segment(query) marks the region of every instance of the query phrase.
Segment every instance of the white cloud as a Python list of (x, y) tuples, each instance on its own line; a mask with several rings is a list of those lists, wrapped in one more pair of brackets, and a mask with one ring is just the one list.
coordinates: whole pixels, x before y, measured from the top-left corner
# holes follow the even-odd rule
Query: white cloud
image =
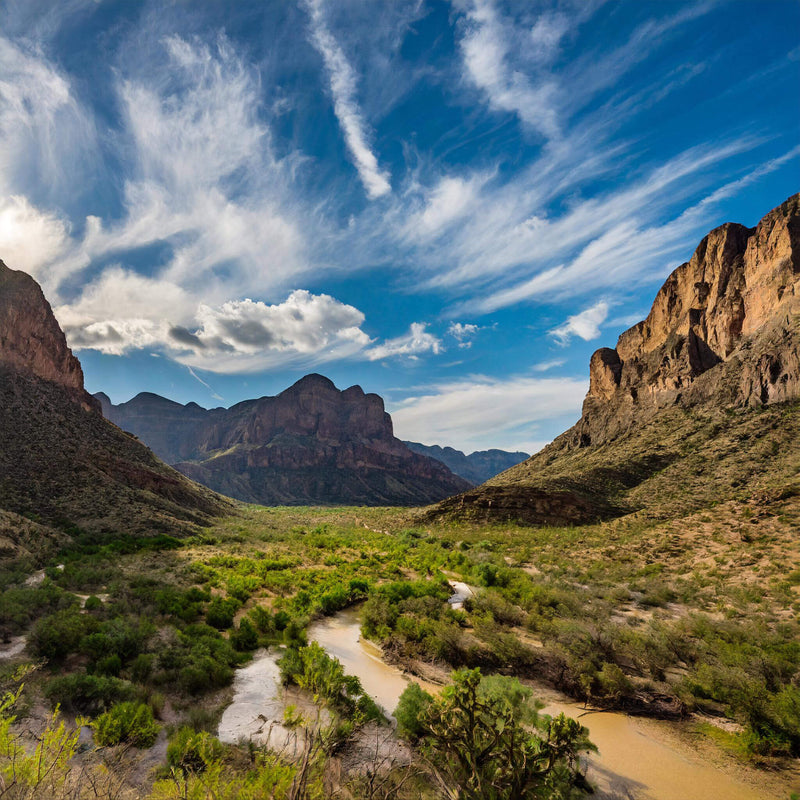
[(553, 359), (543, 362), (541, 362), (532, 366), (532, 370), (538, 372), (543, 372), (563, 366), (567, 361), (564, 359)]
[(228, 301), (217, 307), (196, 303), (191, 295), (176, 285), (163, 280), (151, 279), (115, 266), (88, 287), (75, 304), (56, 307), (55, 313), (75, 350), (92, 349), (109, 354), (122, 355), (136, 349), (154, 348), (165, 352), (181, 364), (219, 373), (250, 372), (277, 365), (321, 363), (360, 354), (371, 340), (360, 328), (365, 316), (358, 310), (327, 295), (315, 295), (305, 290), (294, 290), (283, 303), (270, 305), (250, 300)]
[[(514, 29), (500, 18), (491, 0), (475, 0), (467, 10), (465, 32), (460, 44), (467, 74), (476, 87), (484, 92), (491, 108), (516, 113), (522, 121), (547, 138), (559, 136), (559, 123), (556, 102), (557, 87), (554, 82), (541, 76), (537, 82), (532, 82), (523, 70), (515, 68), (511, 62), (512, 56), (518, 50), (514, 46)], [(536, 53), (542, 55), (541, 42), (549, 37), (551, 51), (555, 48), (553, 32), (545, 36), (541, 30), (530, 38)]]
[(441, 340), (432, 334), (426, 331), (427, 323), (412, 323), (407, 334), (388, 340), (382, 344), (368, 349), (365, 354), (368, 359), (373, 361), (396, 356), (404, 356), (414, 359), (420, 354), (430, 352), (437, 354), (442, 350)]
[(494, 447), (535, 452), (547, 443), (540, 430), (540, 424), (579, 416), (582, 401), (588, 387), (588, 381), (569, 378), (540, 378), (518, 377), (505, 380), (477, 377), (471, 379), (432, 386), (430, 393), (411, 398), (399, 403), (391, 404), (390, 408), (396, 435), (402, 439), (432, 444), (449, 445), (467, 452)]
[(600, 325), (606, 320), (610, 305), (602, 299), (592, 306), (575, 315), (570, 316), (565, 323), (548, 332), (560, 345), (566, 345), (573, 336), (577, 336), (585, 341), (589, 341), (599, 337), (600, 333)]
[(457, 340), (459, 349), (466, 349), (471, 347), (472, 343), (471, 338), (481, 329), (477, 324), (452, 322), (447, 330), (447, 334), (451, 336)]
[(69, 237), (69, 225), (61, 218), (53, 214), (37, 209), (23, 196), (12, 195), (4, 198), (0, 197), (0, 258), (11, 268), (25, 271), (35, 276), (39, 275), (40, 269), (65, 251)]
[(322, 0), (306, 0), (312, 24), (311, 31), (313, 44), (323, 58), (329, 76), (334, 105), (334, 109), (360, 178), (370, 198), (374, 199), (389, 193), (391, 189), (388, 173), (380, 169), (375, 155), (369, 147), (367, 126), (356, 98), (357, 81), (355, 73), (341, 48), (326, 26), (322, 10)]

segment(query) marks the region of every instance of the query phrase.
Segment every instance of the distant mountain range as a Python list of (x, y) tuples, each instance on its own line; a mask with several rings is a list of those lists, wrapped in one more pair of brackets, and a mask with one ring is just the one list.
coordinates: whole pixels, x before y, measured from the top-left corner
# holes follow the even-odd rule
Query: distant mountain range
[(314, 373), (303, 378), (277, 396), (245, 401), (231, 407), (206, 410), (193, 403), (182, 405), (154, 394), (142, 393), (127, 402), (114, 406), (102, 392), (95, 395), (108, 419), (145, 442), (155, 454), (192, 479), (239, 500), (263, 504), (312, 505), (425, 505), (468, 488), (472, 484), (454, 474), (440, 461), (415, 453), (393, 435), (392, 423), (378, 394), (366, 394), (357, 385), (340, 392), (330, 380)]
[(442, 502), (431, 514), (491, 520), (516, 520), (536, 524), (581, 524), (645, 509), (648, 514), (675, 516), (737, 497), (787, 517), (800, 493), (800, 197), (796, 194), (764, 217), (754, 229), (730, 222), (710, 232), (700, 243), (690, 261), (679, 266), (663, 284), (646, 319), (621, 334), (616, 347), (597, 350), (590, 361), (590, 386), (579, 422), (536, 455), (479, 486)]
[(468, 455), (451, 447), (443, 447), (436, 445), (430, 446), (415, 442), (405, 441), (404, 444), (413, 452), (433, 458), (443, 463), (455, 474), (475, 485), (481, 484), (489, 479), (529, 458), (529, 454), (524, 452), (511, 452), (495, 449), (474, 452)]

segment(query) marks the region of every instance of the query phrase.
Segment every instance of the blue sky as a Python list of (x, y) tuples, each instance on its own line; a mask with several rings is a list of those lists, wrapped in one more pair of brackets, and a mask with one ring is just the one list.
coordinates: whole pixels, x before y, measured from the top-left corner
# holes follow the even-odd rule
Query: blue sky
[(588, 356), (645, 315), (665, 275), (688, 258), (704, 233), (727, 220), (750, 225), (800, 187), (800, 5), (794, 0), (651, 2), (454, 0), (448, 2), (353, 0), (142, 2), (115, 0), (6, 0), (0, 6), (0, 259), (39, 280), (82, 363), (89, 391), (104, 390), (118, 403), (143, 390), (211, 407), (280, 391), (311, 370), (328, 375), (341, 389), (355, 383), (384, 397), (400, 437), (472, 450), (493, 447), (534, 451), (575, 421), (588, 383)]

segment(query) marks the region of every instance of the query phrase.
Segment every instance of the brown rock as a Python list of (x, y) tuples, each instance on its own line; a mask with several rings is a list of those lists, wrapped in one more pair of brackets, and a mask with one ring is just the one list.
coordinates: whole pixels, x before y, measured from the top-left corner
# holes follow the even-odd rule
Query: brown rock
[(63, 386), (87, 409), (100, 410), (97, 402), (85, 392), (81, 365), (68, 346), (64, 335), (41, 289), (34, 279), (24, 272), (11, 270), (0, 260), (0, 362)]
[(121, 405), (112, 406), (105, 396), (99, 396), (107, 418), (141, 438), (159, 455), (189, 477), (239, 500), (269, 504), (315, 504), (416, 505), (434, 502), (470, 486), (437, 460), (414, 453), (394, 436), (391, 419), (379, 395), (366, 393), (357, 385), (340, 392), (328, 378), (314, 374), (305, 377), (279, 395), (241, 402), (228, 409), (220, 408), (207, 411), (194, 404), (183, 406), (153, 394), (141, 394)]

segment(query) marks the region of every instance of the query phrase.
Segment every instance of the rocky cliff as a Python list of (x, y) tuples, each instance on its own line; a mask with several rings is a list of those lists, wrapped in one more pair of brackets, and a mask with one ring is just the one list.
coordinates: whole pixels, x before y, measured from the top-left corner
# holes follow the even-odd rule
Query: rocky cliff
[(104, 419), (98, 401), (84, 391), (82, 368), (67, 346), (65, 338), (39, 286), (29, 275), (10, 269), (0, 262), (0, 507), (6, 519), (18, 520), (11, 527), (23, 529), (22, 515), (55, 527), (121, 533), (182, 532), (231, 507), (228, 502), (160, 462), (145, 446)]
[[(690, 261), (678, 267), (663, 284), (646, 319), (621, 334), (615, 349), (603, 348), (593, 354), (590, 364), (590, 389), (584, 403), (582, 418), (575, 433), (580, 445), (607, 441), (661, 409), (677, 403), (694, 404), (713, 400), (728, 405), (758, 406), (790, 399), (800, 394), (800, 358), (796, 337), (800, 308), (800, 195), (794, 196), (765, 216), (754, 229), (730, 223), (711, 231), (700, 243)], [(737, 381), (721, 380), (726, 369), (713, 369), (730, 360), (738, 362)], [(714, 379), (698, 382), (698, 378), (711, 370)]]
[(147, 443), (153, 451), (190, 477), (237, 499), (266, 504), (322, 504), (415, 505), (437, 501), (470, 485), (450, 472), (441, 462), (413, 453), (393, 435), (392, 422), (379, 395), (365, 393), (357, 385), (340, 392), (331, 381), (320, 375), (308, 375), (277, 396), (245, 401), (226, 409), (205, 410), (194, 404), (184, 406), (147, 392), (114, 407), (103, 394), (98, 396), (109, 419)]
[[(753, 474), (793, 474), (779, 447), (770, 460), (758, 449), (757, 429), (767, 423), (785, 432), (784, 448), (796, 448), (800, 391), (800, 195), (795, 195), (766, 215), (754, 228), (728, 223), (708, 233), (689, 261), (676, 268), (659, 291), (646, 319), (621, 334), (616, 347), (597, 350), (590, 360), (590, 385), (579, 422), (537, 455), (472, 491), (446, 501), (433, 512), (556, 524), (580, 523), (616, 516), (638, 508), (692, 507), (691, 498), (708, 500), (708, 488), (721, 499), (752, 483)], [(774, 407), (776, 412), (759, 419), (758, 412)]]
[(529, 453), (519, 452), (511, 452), (495, 449), (473, 452), (468, 455), (461, 451), (451, 447), (431, 446), (409, 441), (404, 442), (413, 452), (433, 458), (443, 463), (455, 474), (475, 485), (482, 483), (507, 469), (520, 463), (529, 457)]
[(97, 407), (96, 401), (85, 392), (83, 374), (80, 364), (67, 345), (66, 339), (41, 289), (34, 279), (24, 272), (10, 269), (0, 260), (0, 363), (62, 386), (77, 400), (88, 409)]

